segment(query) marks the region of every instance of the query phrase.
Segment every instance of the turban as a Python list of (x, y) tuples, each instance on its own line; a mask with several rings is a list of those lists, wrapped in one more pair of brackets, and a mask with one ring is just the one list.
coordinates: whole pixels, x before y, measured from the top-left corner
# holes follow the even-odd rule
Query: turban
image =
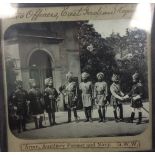
[(113, 82), (115, 82), (119, 81), (119, 76), (117, 74), (113, 74), (112, 79)]
[(104, 73), (100, 72), (97, 74), (97, 78), (102, 78), (103, 80), (104, 77)]
[(35, 79), (29, 79), (29, 85), (31, 86), (35, 83)]
[(45, 81), (45, 85), (47, 85), (52, 81), (53, 83), (53, 80), (51, 76), (50, 78), (46, 78)]
[(73, 73), (72, 72), (68, 72), (66, 75), (67, 80), (68, 78), (72, 78), (73, 77)]
[(82, 76), (82, 79), (86, 79), (90, 76), (89, 75), (87, 72), (83, 72), (81, 76)]

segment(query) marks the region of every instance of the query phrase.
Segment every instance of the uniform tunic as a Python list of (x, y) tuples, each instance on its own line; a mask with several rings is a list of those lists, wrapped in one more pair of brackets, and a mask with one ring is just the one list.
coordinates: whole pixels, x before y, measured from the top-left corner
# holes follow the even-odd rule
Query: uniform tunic
[(39, 89), (37, 88), (33, 88), (29, 90), (29, 94), (30, 106), (30, 113), (31, 111), (32, 115), (36, 115), (44, 113), (43, 112), (43, 103), (41, 102), (42, 96), (42, 95)]
[(26, 90), (22, 89), (19, 89), (15, 90), (12, 94), (10, 98), (10, 102), (14, 105), (12, 106), (16, 106), (17, 107), (16, 114), (20, 116), (23, 116), (27, 114), (27, 110), (28, 110), (27, 106), (27, 102), (26, 102), (28, 99), (28, 94)]
[(111, 95), (112, 93), (111, 98), (111, 103), (113, 106), (117, 106), (117, 105), (121, 104), (120, 96), (121, 98), (123, 95), (123, 94), (120, 88), (120, 85), (118, 84), (113, 83), (110, 87)]
[(58, 96), (58, 93), (55, 88), (49, 88), (49, 87), (45, 89), (44, 96), (45, 106), (47, 113), (54, 112), (56, 111), (56, 100)]
[[(138, 83), (133, 85), (131, 90), (129, 94), (129, 95), (132, 99), (131, 100), (131, 107), (136, 108), (141, 108), (143, 106), (142, 103), (142, 96), (143, 92), (142, 88), (142, 84), (140, 82)], [(133, 98), (135, 97), (139, 97), (138, 98), (134, 100)]]
[(97, 104), (101, 106), (104, 106), (105, 105), (105, 101), (108, 94), (107, 85), (107, 83), (103, 81), (104, 82), (96, 82), (94, 88), (94, 96), (96, 99)]
[(92, 89), (93, 91), (92, 86), (92, 82), (88, 81), (90, 82), (81, 82), (80, 85), (80, 89), (82, 92), (82, 97), (83, 107), (88, 107), (92, 106)]
[(64, 85), (62, 89), (63, 89), (63, 93), (65, 101), (65, 103), (68, 107), (69, 108), (76, 108), (77, 106), (77, 86), (76, 82), (68, 82), (68, 83)]

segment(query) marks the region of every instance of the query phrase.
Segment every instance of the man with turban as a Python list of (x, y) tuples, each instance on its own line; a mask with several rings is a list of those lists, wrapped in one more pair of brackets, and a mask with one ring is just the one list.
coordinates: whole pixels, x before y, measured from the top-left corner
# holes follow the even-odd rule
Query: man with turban
[(53, 87), (53, 80), (51, 76), (50, 78), (46, 78), (45, 80), (45, 84), (46, 88), (45, 87), (44, 95), (45, 107), (47, 114), (48, 112), (49, 121), (51, 126), (54, 125), (56, 125), (55, 117), (56, 107), (57, 102), (58, 94), (57, 90)]
[(86, 118), (85, 122), (89, 122), (88, 121), (92, 122), (91, 109), (92, 111), (92, 100), (93, 90), (92, 83), (89, 79), (89, 74), (87, 72), (83, 72), (81, 76), (82, 76), (82, 82), (81, 82), (79, 87), (82, 92), (82, 100), (85, 113)]
[[(112, 82), (113, 82), (110, 87), (111, 97), (111, 102), (113, 106), (113, 110), (115, 119), (116, 122), (121, 121), (123, 121), (123, 110), (122, 101), (124, 101), (124, 94), (121, 90), (120, 86), (120, 82), (119, 75), (117, 74), (113, 74), (112, 78)], [(117, 111), (119, 108), (119, 119), (117, 115)]]
[(98, 108), (98, 112), (100, 120), (98, 121), (100, 122), (104, 122), (105, 120), (105, 108), (106, 106), (108, 93), (107, 84), (104, 80), (104, 74), (101, 72), (97, 74), (97, 76), (98, 82), (95, 83), (94, 90), (94, 96), (95, 102)]
[(29, 105), (30, 110), (30, 114), (33, 116), (35, 124), (36, 129), (45, 127), (42, 125), (43, 119), (44, 108), (43, 103), (43, 97), (40, 91), (37, 87), (36, 85), (36, 81), (33, 79), (29, 79), (29, 81), (30, 89), (28, 93), (29, 97), (30, 104)]
[(71, 111), (73, 110), (75, 121), (78, 122), (77, 107), (78, 92), (76, 91), (78, 91), (77, 87), (77, 83), (73, 81), (73, 74), (72, 72), (68, 72), (66, 75), (66, 79), (67, 81), (64, 85), (59, 88), (59, 91), (63, 94), (66, 108), (67, 108), (68, 114), (68, 123), (72, 122), (71, 121)]
[(22, 129), (24, 132), (26, 129), (26, 120), (28, 109), (28, 95), (27, 91), (23, 89), (23, 82), (20, 80), (18, 80), (14, 83), (16, 84), (16, 88), (11, 95), (9, 101), (10, 103), (8, 104), (12, 105), (13, 109), (16, 111), (17, 127), (18, 133), (20, 133)]

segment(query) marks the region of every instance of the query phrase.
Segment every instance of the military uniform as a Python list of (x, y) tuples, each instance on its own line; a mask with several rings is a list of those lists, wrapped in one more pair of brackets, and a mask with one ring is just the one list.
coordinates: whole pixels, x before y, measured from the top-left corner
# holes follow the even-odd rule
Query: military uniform
[[(27, 91), (22, 88), (18, 88), (11, 94), (10, 99), (10, 105), (11, 103), (13, 108), (14, 108), (16, 116), (17, 122), (17, 129), (20, 134), (22, 128), (23, 131), (27, 130), (26, 129), (26, 120), (28, 109), (27, 103), (28, 99), (28, 95)], [(21, 81), (17, 81), (16, 83), (18, 86), (18, 84), (22, 85), (22, 82)]]
[(114, 74), (112, 78), (113, 83), (112, 84), (110, 87), (111, 95), (111, 103), (113, 106), (114, 111), (114, 115), (116, 122), (118, 121), (117, 110), (119, 108), (120, 115), (118, 116), (120, 116), (120, 120), (123, 120), (123, 108), (122, 103), (124, 95), (120, 88), (120, 84), (116, 82), (120, 81), (119, 80), (119, 77), (118, 76)]
[(90, 81), (88, 81), (89, 74), (85, 72), (81, 74), (83, 75), (82, 76), (83, 82), (81, 82), (79, 88), (82, 92), (82, 101), (85, 113), (86, 118), (86, 122), (90, 120), (91, 122), (92, 120), (91, 112), (92, 106), (92, 101), (93, 89), (92, 82)]
[[(136, 108), (141, 108), (143, 106), (142, 103), (142, 97), (143, 91), (141, 82), (139, 82), (133, 85), (131, 90), (129, 94), (128, 94), (130, 98), (131, 96), (131, 107)], [(139, 96), (138, 97), (138, 98), (135, 97)]]
[(140, 74), (136, 73), (132, 76), (133, 80), (133, 85), (131, 90), (128, 95), (131, 99), (131, 106), (133, 110), (131, 114), (130, 121), (130, 122), (134, 122), (133, 121), (135, 114), (135, 109), (139, 110), (139, 119), (138, 124), (140, 124), (142, 119), (142, 114), (141, 109), (143, 106), (142, 101), (143, 89), (142, 84), (139, 80), (139, 75)]
[(34, 79), (30, 79), (29, 82), (31, 89), (29, 91), (28, 96), (29, 94), (29, 99), (30, 103), (29, 106), (31, 115), (34, 117), (35, 125), (36, 128), (40, 128), (44, 126), (42, 125), (43, 117), (44, 109), (42, 99), (43, 97), (39, 89), (37, 88), (36, 87), (35, 81)]
[(43, 114), (44, 110), (43, 104), (42, 101), (42, 97), (43, 97), (39, 89), (37, 88), (32, 88), (30, 89), (28, 95), (29, 93), (30, 106), (29, 104), (30, 109), (30, 113), (35, 116), (36, 115), (38, 115)]
[(103, 81), (104, 74), (102, 73), (98, 73), (97, 76), (98, 79), (101, 79), (101, 81), (96, 82), (94, 88), (94, 96), (95, 102), (98, 108), (99, 118), (100, 118), (99, 122), (103, 122), (101, 121), (105, 120), (105, 105), (106, 107), (108, 93), (107, 84), (105, 81)]
[(58, 95), (58, 93), (56, 89), (52, 87), (47, 87), (44, 92), (44, 98), (45, 104), (45, 108), (48, 114), (49, 118), (50, 125), (52, 125), (56, 124), (55, 120), (55, 116), (56, 108), (57, 100), (56, 102)]
[(69, 81), (64, 85), (59, 88), (60, 92), (62, 92), (62, 93), (64, 97), (65, 104), (67, 108), (68, 112), (68, 122), (71, 122), (71, 110), (73, 109), (75, 121), (78, 121), (77, 110), (77, 101), (78, 95), (77, 90), (78, 92), (77, 87), (77, 83), (73, 81), (72, 80), (73, 75), (72, 74), (70, 71), (66, 76), (67, 79), (70, 78), (70, 81)]

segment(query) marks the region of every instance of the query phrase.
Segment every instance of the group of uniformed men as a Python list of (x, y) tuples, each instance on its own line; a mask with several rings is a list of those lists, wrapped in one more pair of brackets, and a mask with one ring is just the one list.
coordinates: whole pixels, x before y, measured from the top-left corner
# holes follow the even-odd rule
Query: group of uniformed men
[[(44, 108), (48, 114), (49, 121), (51, 126), (56, 124), (55, 118), (56, 106), (57, 100), (60, 93), (63, 95), (68, 114), (68, 123), (71, 122), (71, 113), (73, 110), (75, 121), (79, 123), (79, 118), (77, 112), (77, 106), (80, 93), (81, 94), (84, 111), (86, 119), (85, 122), (92, 121), (92, 111), (93, 107), (92, 100), (98, 108), (99, 122), (106, 122), (106, 107), (108, 103), (108, 88), (107, 84), (104, 79), (104, 73), (101, 72), (96, 75), (98, 81), (94, 85), (90, 80), (90, 75), (84, 71), (81, 76), (83, 81), (78, 85), (73, 79), (73, 73), (69, 71), (66, 75), (67, 82), (59, 88), (59, 94), (57, 91), (53, 86), (53, 82), (52, 78), (45, 79), (45, 83), (46, 87), (43, 94), (41, 92), (37, 87), (34, 79), (29, 80), (30, 85), (30, 89), (28, 92), (24, 90), (22, 85), (22, 81), (16, 81), (17, 88), (15, 90), (11, 95), (9, 99), (9, 106), (15, 111), (17, 124), (17, 128), (18, 132), (25, 131), (26, 129), (26, 120), (28, 111), (33, 116), (36, 128), (40, 128), (45, 127), (42, 125), (43, 119)], [(123, 102), (129, 100), (130, 100), (132, 109), (131, 116), (129, 122), (133, 122), (135, 114), (135, 110), (138, 110), (139, 114), (139, 118), (137, 124), (140, 124), (142, 119), (142, 114), (141, 110), (142, 106), (142, 85), (139, 78), (139, 74), (135, 73), (132, 77), (133, 81), (133, 85), (131, 91), (126, 95), (121, 91), (119, 75), (117, 74), (113, 74), (112, 79), (112, 83), (110, 87), (111, 97), (110, 101), (113, 106), (114, 117), (116, 122), (123, 121)], [(118, 110), (119, 112), (119, 118), (118, 115)]]

